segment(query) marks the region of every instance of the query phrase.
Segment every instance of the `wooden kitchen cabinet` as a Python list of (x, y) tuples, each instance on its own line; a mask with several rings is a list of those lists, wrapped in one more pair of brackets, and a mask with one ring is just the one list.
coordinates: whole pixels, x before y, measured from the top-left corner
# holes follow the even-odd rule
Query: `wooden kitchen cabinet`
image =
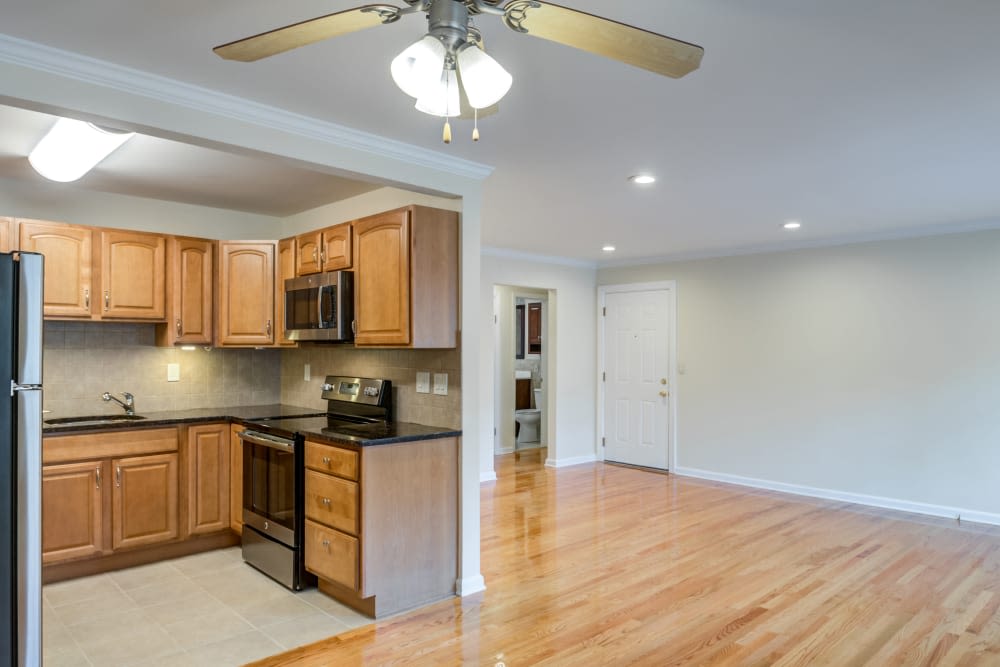
[(43, 522), (42, 529), (42, 562), (47, 563), (99, 555), (104, 553), (104, 502), (109, 466), (107, 461), (96, 460), (68, 464), (43, 466), (42, 473)]
[(16, 221), (19, 250), (40, 253), (45, 256), (44, 299), (44, 316), (54, 318), (90, 318), (92, 313), (92, 301), (98, 299), (92, 282), (93, 258), (93, 232), (92, 228), (45, 221), (20, 219)]
[(101, 242), (101, 317), (112, 319), (143, 320), (161, 320), (165, 319), (166, 249), (166, 238), (160, 235), (124, 230), (102, 230), (100, 234)]
[(352, 266), (352, 223), (344, 223), (335, 226), (301, 235), (296, 238), (296, 275), (300, 276), (329, 271), (347, 269)]
[(167, 288), (166, 305), (166, 322), (157, 326), (156, 337), (159, 346), (189, 345), (211, 345), (213, 341), (214, 297), (214, 268), (215, 242), (207, 239), (171, 237), (167, 240), (166, 279)]
[(114, 475), (112, 524), (114, 549), (139, 546), (174, 540), (179, 536), (178, 525), (178, 456), (175, 452), (162, 454), (112, 460)]
[(233, 424), (230, 428), (230, 513), (230, 529), (242, 536), (243, 520), (243, 445), (238, 434), (243, 430), (243, 426)]
[(285, 280), (296, 277), (296, 244), (294, 239), (285, 239), (278, 242), (277, 278), (275, 282), (275, 320), (277, 331), (276, 343), (278, 347), (291, 346), (297, 346), (297, 342), (289, 338), (285, 326), (285, 305), (284, 290)]
[(432, 440), (354, 449), (310, 441), (305, 442), (305, 567), (318, 577), (321, 591), (375, 618), (453, 596), (457, 572), (458, 438), (441, 438)]
[(0, 252), (10, 252), (12, 249), (11, 241), (12, 237), (13, 219), (6, 217), (0, 217)]
[(217, 281), (217, 344), (221, 346), (270, 346), (274, 343), (275, 293), (275, 261), (276, 241), (223, 241), (218, 244)]
[(213, 424), (188, 427), (185, 453), (186, 463), (187, 533), (191, 535), (212, 533), (228, 529), (230, 524), (230, 424)]
[(454, 212), (418, 206), (411, 206), (358, 220), (353, 223), (355, 290), (356, 346), (429, 348), (453, 348), (457, 346), (458, 311), (458, 215)]

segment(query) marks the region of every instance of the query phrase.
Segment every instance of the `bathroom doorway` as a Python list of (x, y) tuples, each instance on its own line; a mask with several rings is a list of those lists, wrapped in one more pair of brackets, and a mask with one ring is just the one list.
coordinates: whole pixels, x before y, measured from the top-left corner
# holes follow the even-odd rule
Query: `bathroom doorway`
[(496, 377), (494, 420), (496, 435), (494, 449), (494, 455), (519, 454), (526, 452), (540, 453), (541, 462), (546, 461), (545, 452), (553, 437), (551, 413), (549, 409), (550, 359), (554, 359), (550, 335), (550, 315), (555, 299), (554, 291), (543, 288), (495, 285), (494, 290), (495, 332), (496, 340), (495, 379)]

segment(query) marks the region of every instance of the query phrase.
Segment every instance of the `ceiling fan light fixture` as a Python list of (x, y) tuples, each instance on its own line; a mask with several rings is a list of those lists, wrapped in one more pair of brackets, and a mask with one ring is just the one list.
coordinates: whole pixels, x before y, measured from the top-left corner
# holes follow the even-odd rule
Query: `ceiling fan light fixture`
[(399, 88), (409, 96), (418, 99), (427, 94), (428, 90), (438, 85), (447, 54), (446, 46), (438, 39), (430, 35), (425, 36), (401, 52), (391, 63), (390, 72), (393, 79)]
[(508, 72), (493, 58), (475, 44), (468, 42), (458, 50), (457, 61), (462, 77), (463, 86), (470, 105), (478, 110), (495, 104), (506, 95), (512, 85), (512, 75)]
[(436, 85), (426, 88), (422, 96), (418, 98), (415, 107), (421, 112), (440, 117), (452, 117), (460, 115), (460, 101), (458, 77), (455, 70), (446, 68), (440, 71)]
[(47, 179), (59, 182), (71, 182), (79, 179), (134, 135), (130, 132), (123, 132), (101, 128), (91, 123), (61, 117), (29, 154), (28, 159), (34, 170)]

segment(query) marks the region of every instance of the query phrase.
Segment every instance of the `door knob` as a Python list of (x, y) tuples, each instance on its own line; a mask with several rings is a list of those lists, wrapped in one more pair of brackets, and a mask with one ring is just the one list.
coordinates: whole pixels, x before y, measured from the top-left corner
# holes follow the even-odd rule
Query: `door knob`
[(667, 383), (667, 379), (665, 378), (661, 378), (660, 383), (662, 385), (666, 385)]
[(664, 398), (668, 396), (668, 392), (666, 391), (660, 391), (659, 393), (660, 397), (664, 397)]

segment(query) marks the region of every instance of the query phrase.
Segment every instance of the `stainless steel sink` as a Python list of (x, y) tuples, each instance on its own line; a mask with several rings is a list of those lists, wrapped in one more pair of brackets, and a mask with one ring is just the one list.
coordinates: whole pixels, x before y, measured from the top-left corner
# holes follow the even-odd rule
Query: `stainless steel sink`
[(78, 426), (111, 425), (120, 423), (140, 421), (147, 418), (139, 415), (122, 415), (99, 415), (76, 417), (71, 417), (48, 419), (44, 420), (44, 424), (54, 426)]

